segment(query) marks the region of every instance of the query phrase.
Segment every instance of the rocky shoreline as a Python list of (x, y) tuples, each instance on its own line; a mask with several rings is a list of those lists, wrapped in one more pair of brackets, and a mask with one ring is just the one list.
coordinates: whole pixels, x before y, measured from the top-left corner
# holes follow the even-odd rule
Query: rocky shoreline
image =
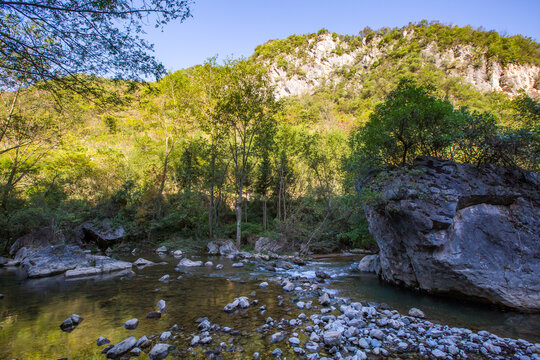
[[(180, 358), (191, 357), (213, 359), (233, 358), (260, 359), (274, 358), (279, 359), (295, 358), (316, 359), (341, 359), (352, 360), (390, 358), (464, 359), (540, 359), (540, 344), (533, 344), (525, 340), (504, 338), (486, 331), (472, 331), (468, 329), (451, 327), (430, 321), (421, 310), (413, 308), (405, 315), (385, 305), (332, 296), (322, 288), (332, 282), (329, 275), (319, 271), (314, 278), (273, 276), (264, 279), (253, 287), (253, 291), (233, 299), (227, 304), (223, 304), (223, 311), (231, 316), (267, 319), (263, 322), (252, 322), (254, 326), (247, 331), (221, 325), (210, 317), (202, 317), (197, 320), (198, 332), (185, 332), (177, 325), (160, 333), (148, 334), (138, 339), (131, 336), (115, 345), (103, 342), (103, 338), (98, 339), (98, 345), (103, 346), (103, 355), (110, 359), (138, 356), (141, 352), (148, 353), (149, 359)], [(282, 294), (271, 300), (277, 302), (279, 307), (288, 308), (290, 316), (274, 320), (267, 312), (267, 299), (259, 298), (256, 293), (270, 286), (281, 288)], [(250, 352), (235, 344), (237, 338), (256, 336), (264, 342), (260, 351)], [(277, 260), (267, 259), (268, 255), (256, 254), (246, 258), (240, 253), (226, 256), (245, 262), (253, 262), (259, 264)], [(164, 300), (157, 304), (160, 313), (166, 313)]]
[[(96, 341), (104, 358), (126, 359), (146, 353), (150, 359), (181, 358), (191, 357), (213, 359), (239, 358), (252, 359), (343, 359), (352, 360), (385, 358), (468, 359), (503, 359), (540, 360), (540, 344), (534, 344), (525, 340), (500, 337), (487, 331), (473, 331), (432, 322), (420, 309), (411, 308), (406, 315), (382, 304), (338, 297), (323, 289), (332, 283), (332, 277), (322, 271), (315, 271), (315, 278), (283, 276), (276, 272), (304, 265), (305, 259), (271, 253), (250, 253), (238, 251), (231, 242), (209, 243), (209, 253), (218, 256), (214, 261), (191, 260), (180, 250), (172, 251), (163, 246), (156, 250), (158, 255), (170, 254), (177, 260), (176, 271), (186, 272), (191, 268), (205, 268), (220, 272), (224, 267), (221, 259), (232, 262), (231, 268), (239, 268), (250, 264), (277, 273), (261, 279), (247, 292), (222, 304), (223, 312), (230, 317), (254, 319), (246, 330), (220, 324), (219, 316), (200, 317), (196, 322), (197, 332), (184, 330), (185, 324), (164, 328), (159, 332), (138, 337), (130, 336), (112, 345), (104, 333)], [(75, 251), (80, 259), (76, 266), (69, 262), (70, 269), (61, 271), (67, 279), (70, 273), (88, 275), (88, 268), (99, 268), (103, 264), (91, 261), (94, 259), (106, 263), (125, 263), (108, 257), (89, 254), (76, 247), (55, 245), (39, 250), (20, 249), (20, 264), (33, 271), (29, 274), (52, 274), (59, 269), (50, 270), (52, 265), (58, 267), (61, 261), (42, 268), (39, 259), (47, 259), (46, 254), (65, 255), (67, 251)], [(138, 318), (126, 319), (122, 325), (127, 331), (135, 330), (142, 321), (158, 321), (167, 315), (167, 307), (174, 308), (175, 304), (160, 300), (153, 311), (139, 314)], [(356, 268), (363, 271), (379, 272), (378, 255), (367, 255)], [(70, 315), (59, 327), (67, 332), (75, 331), (85, 313)], [(142, 271), (145, 267), (163, 264), (140, 258), (132, 264)], [(246, 350), (240, 342), (256, 338), (261, 344), (260, 348)], [(269, 310), (271, 303), (283, 309), (287, 315), (273, 318)], [(174, 281), (171, 275), (158, 270), (160, 274), (158, 281), (162, 283)], [(271, 299), (263, 294), (269, 287), (282, 294)], [(13, 260), (3, 259), (2, 264), (14, 266)], [(115, 269), (114, 264), (106, 269)]]

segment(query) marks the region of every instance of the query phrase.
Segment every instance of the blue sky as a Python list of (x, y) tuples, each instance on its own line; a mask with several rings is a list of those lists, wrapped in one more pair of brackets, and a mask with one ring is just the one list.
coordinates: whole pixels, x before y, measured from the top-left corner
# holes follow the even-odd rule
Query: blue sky
[(193, 17), (182, 23), (170, 23), (162, 31), (148, 29), (147, 39), (155, 45), (155, 56), (170, 70), (176, 70), (202, 63), (207, 58), (218, 54), (221, 60), (227, 56), (246, 57), (251, 55), (255, 47), (271, 39), (284, 38), (292, 34), (301, 34), (315, 32), (323, 27), (341, 34), (356, 34), (367, 25), (374, 29), (401, 26), (424, 19), (437, 20), (443, 23), (481, 27), (508, 35), (521, 34), (540, 41), (540, 0), (467, 0), (373, 0), (367, 1), (321, 0), (197, 0), (191, 8)]

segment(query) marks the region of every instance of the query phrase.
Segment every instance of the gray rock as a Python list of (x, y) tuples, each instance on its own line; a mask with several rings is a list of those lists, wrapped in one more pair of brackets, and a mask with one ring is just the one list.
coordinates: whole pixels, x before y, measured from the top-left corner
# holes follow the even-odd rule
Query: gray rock
[(326, 331), (323, 335), (323, 339), (325, 344), (331, 346), (340, 344), (342, 335), (342, 332), (333, 330), (329, 331)]
[(278, 348), (277, 348), (271, 352), (271, 355), (275, 357), (280, 357), (282, 355), (282, 351)]
[(436, 349), (431, 352), (431, 354), (437, 359), (442, 359), (446, 358), (446, 353), (438, 349)]
[(295, 337), (292, 337), (288, 339), (290, 344), (292, 345), (296, 345), (296, 346), (300, 344), (300, 342), (299, 338)]
[(274, 343), (280, 342), (284, 340), (285, 338), (285, 333), (283, 332), (279, 332), (274, 334), (271, 336), (271, 342)]
[(226, 240), (224, 241), (212, 241), (207, 244), (208, 252), (209, 254), (214, 255), (223, 255), (221, 256), (235, 255), (239, 252), (238, 251), (234, 245), (231, 240)]
[(159, 343), (153, 347), (149, 354), (149, 358), (152, 360), (160, 360), (165, 359), (168, 355), (171, 348), (171, 346), (167, 344)]
[(108, 350), (106, 354), (107, 358), (115, 359), (118, 358), (132, 349), (135, 345), (137, 341), (135, 337), (131, 336), (118, 344), (114, 346), (109, 350)]
[(166, 331), (166, 332), (161, 333), (160, 337), (160, 341), (163, 341), (164, 342), (169, 340), (171, 336), (172, 335), (170, 331)]
[(381, 271), (381, 267), (378, 253), (374, 255), (367, 255), (362, 258), (357, 267), (357, 270), (361, 272), (375, 273), (377, 274)]
[(64, 321), (60, 326), (61, 330), (66, 332), (70, 332), (74, 330), (78, 324), (80, 324), (83, 320), (83, 318), (76, 314), (72, 314), (70, 317), (65, 320)]
[(0, 256), (0, 268), (5, 266), (11, 259), (10, 259), (3, 257)]
[(430, 292), (445, 294), (462, 294), (521, 310), (540, 311), (540, 283), (537, 279), (540, 269), (540, 184), (540, 174), (532, 172), (495, 166), (479, 167), (426, 157), (419, 157), (410, 169), (415, 171), (401, 172), (397, 170), (386, 177), (385, 181), (370, 184), (371, 190), (382, 194), (383, 208), (367, 204), (365, 211), (371, 233), (378, 243), (381, 268), (380, 277), (386, 281)]
[(106, 256), (101, 256), (86, 254), (79, 246), (60, 244), (62, 245), (54, 245), (36, 249), (31, 249), (24, 247), (19, 250), (16, 255), (16, 260), (20, 262), (28, 277), (33, 278), (50, 276), (64, 273), (67, 278), (100, 275), (105, 273), (118, 272), (131, 269), (132, 263), (116, 260)]
[(305, 346), (306, 349), (311, 352), (318, 352), (320, 350), (320, 346), (315, 342), (314, 341), (310, 341), (306, 343)]
[(420, 318), (424, 318), (425, 316), (425, 314), (419, 309), (415, 308), (411, 308), (408, 312), (409, 315), (415, 317)]
[(318, 301), (320, 305), (325, 306), (329, 305), (331, 303), (330, 298), (328, 294), (329, 293), (324, 292), (319, 298)]
[(288, 281), (283, 286), (283, 290), (288, 291), (293, 291), (295, 288), (294, 284), (292, 282)]
[(168, 274), (166, 274), (162, 276), (159, 280), (161, 282), (168, 282), (170, 278), (170, 275)]
[(151, 341), (145, 335), (138, 339), (135, 345), (135, 347), (140, 348), (145, 348), (150, 346), (151, 345)]
[(99, 346), (100, 346), (110, 343), (110, 339), (109, 341), (107, 338), (101, 336), (101, 337), (98, 338), (96, 342), (98, 347)]
[(167, 253), (168, 250), (166, 246), (162, 246), (156, 249), (156, 253)]
[(143, 258), (139, 258), (132, 264), (138, 267), (143, 267), (155, 265), (157, 264), (149, 260), (147, 260)]
[(172, 252), (172, 254), (175, 258), (179, 258), (183, 256), (183, 252), (180, 250), (176, 250)]
[(165, 312), (166, 310), (166, 302), (162, 299), (160, 299), (157, 304), (157, 306), (160, 312)]
[(263, 288), (267, 288), (269, 286), (268, 282), (261, 282), (259, 285), (259, 287)]
[(295, 354), (299, 355), (303, 355), (305, 354), (305, 350), (304, 350), (300, 347), (294, 347), (293, 350)]
[(136, 329), (138, 325), (138, 321), (139, 322), (137, 318), (133, 318), (125, 322), (123, 326), (125, 329), (132, 330)]
[(213, 262), (212, 261), (208, 261), (203, 264), (207, 267), (211, 267), (213, 266)]
[(191, 346), (194, 346), (198, 344), (200, 340), (200, 336), (196, 335), (192, 338), (191, 342)]
[(370, 332), (370, 337), (381, 340), (384, 338), (384, 334), (381, 330), (377, 329), (372, 329)]
[(237, 262), (239, 263), (233, 263), (232, 266), (233, 268), (237, 268), (244, 267), (244, 264), (241, 262)]
[(260, 358), (260, 354), (258, 352), (254, 352), (252, 356), (254, 360), (259, 360)]
[(129, 355), (133, 357), (137, 357), (140, 356), (140, 355), (142, 351), (140, 348), (136, 347), (134, 347), (134, 348), (130, 350)]
[(111, 221), (107, 219), (99, 222), (86, 222), (81, 225), (81, 229), (83, 241), (89, 243), (95, 243), (102, 251), (112, 246), (117, 243), (125, 237), (125, 229), (121, 226), (113, 227)]
[(224, 267), (224, 265), (222, 264), (217, 264), (215, 268), (217, 270), (222, 270)]
[(211, 336), (207, 336), (203, 338), (200, 341), (201, 344), (208, 344), (212, 342), (212, 338)]
[(151, 319), (157, 319), (161, 318), (161, 312), (157, 311), (153, 311), (151, 312), (146, 315), (146, 318)]
[(254, 251), (260, 253), (260, 252), (275, 253), (279, 253), (285, 250), (286, 246), (286, 242), (272, 239), (264, 237), (260, 237), (256, 242), (255, 244)]
[(185, 258), (184, 258), (176, 265), (179, 267), (199, 267), (203, 266), (203, 265), (202, 261), (193, 261), (189, 259)]
[(19, 260), (23, 269), (26, 270), (28, 277), (33, 278), (50, 276), (64, 273), (68, 270), (73, 269), (82, 264), (87, 264), (86, 255), (80, 247), (72, 245), (54, 245), (39, 249), (31, 249), (24, 247), (19, 250), (15, 256), (15, 259)]
[(238, 297), (240, 298), (235, 298), (233, 302), (228, 304), (224, 307), (224, 311), (227, 312), (232, 312), (234, 311), (238, 308), (246, 309), (250, 306), (250, 302), (249, 298), (245, 297)]

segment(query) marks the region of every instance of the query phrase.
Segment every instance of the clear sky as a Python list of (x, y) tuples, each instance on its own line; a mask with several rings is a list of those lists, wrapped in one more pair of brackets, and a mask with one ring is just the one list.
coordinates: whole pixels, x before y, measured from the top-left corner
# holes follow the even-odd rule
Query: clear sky
[(161, 31), (148, 29), (147, 39), (155, 45), (155, 56), (170, 70), (176, 70), (202, 63), (206, 58), (219, 55), (220, 60), (228, 56), (247, 57), (251, 55), (255, 47), (271, 39), (284, 38), (290, 35), (315, 32), (322, 28), (342, 34), (356, 34), (366, 26), (376, 29), (383, 27), (398, 27), (422, 20), (437, 20), (445, 24), (470, 25), (509, 35), (521, 34), (540, 41), (540, 0), (368, 0), (325, 0), (196, 0), (191, 8), (193, 17), (182, 23), (170, 23)]

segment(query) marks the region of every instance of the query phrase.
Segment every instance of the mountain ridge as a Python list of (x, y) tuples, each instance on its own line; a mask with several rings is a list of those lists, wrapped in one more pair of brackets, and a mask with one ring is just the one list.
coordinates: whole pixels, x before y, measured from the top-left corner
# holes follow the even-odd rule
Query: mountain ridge
[(513, 97), (522, 91), (534, 98), (540, 98), (540, 45), (531, 39), (521, 36), (504, 37), (493, 31), (488, 32), (467, 27), (448, 26), (437, 23), (420, 22), (402, 28), (384, 29), (374, 31), (368, 28), (361, 31), (358, 36), (347, 36), (329, 32), (323, 28), (317, 34), (293, 35), (283, 40), (271, 40), (257, 47), (251, 59), (264, 63), (268, 68), (271, 82), (276, 86), (276, 97), (280, 97), (310, 94), (322, 86), (343, 83), (361, 90), (363, 85), (363, 81), (377, 66), (391, 66), (398, 67), (405, 63), (413, 64), (417, 71), (427, 67), (435, 68), (442, 71), (441, 76), (459, 78), (481, 92), (500, 92)]

